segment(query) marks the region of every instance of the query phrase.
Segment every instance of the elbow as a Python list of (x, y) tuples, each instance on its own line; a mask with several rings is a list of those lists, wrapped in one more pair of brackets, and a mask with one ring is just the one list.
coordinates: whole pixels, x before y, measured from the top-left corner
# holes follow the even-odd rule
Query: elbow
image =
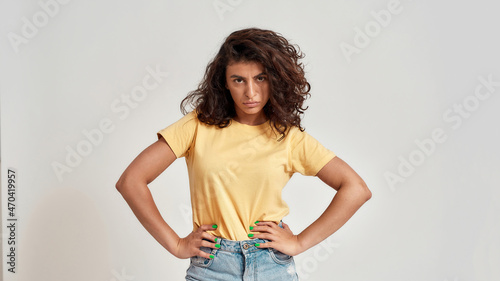
[(123, 189), (123, 183), (121, 179), (122, 178), (120, 178), (115, 185), (116, 190), (121, 193)]
[(348, 184), (342, 185), (340, 187), (337, 191), (344, 190), (344, 189), (352, 195), (357, 200), (362, 201), (363, 203), (367, 201), (372, 198), (372, 193), (366, 184), (363, 180), (358, 180), (360, 181), (353, 181)]
[(365, 202), (371, 199), (372, 195), (371, 191), (369, 190), (367, 190), (366, 193), (365, 198)]
[(116, 190), (123, 196), (126, 196), (130, 194), (134, 194), (140, 190), (149, 188), (148, 187), (146, 182), (137, 178), (136, 176), (128, 175), (122, 175), (115, 185)]
[(115, 186), (116, 190), (120, 193), (123, 194), (127, 187), (127, 183), (123, 175), (122, 175), (116, 183)]
[(359, 200), (363, 202), (363, 203), (371, 199), (372, 195), (372, 193), (365, 182), (361, 179), (357, 180), (350, 183), (351, 184), (345, 185), (349, 187), (349, 189), (353, 196), (354, 196)]
[(361, 184), (361, 190), (362, 196), (365, 200), (365, 202), (372, 198), (372, 193), (364, 181), (362, 181)]

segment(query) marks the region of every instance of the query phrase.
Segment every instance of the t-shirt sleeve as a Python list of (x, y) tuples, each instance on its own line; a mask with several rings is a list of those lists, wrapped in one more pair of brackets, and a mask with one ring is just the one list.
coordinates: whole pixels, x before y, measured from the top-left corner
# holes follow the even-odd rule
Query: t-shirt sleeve
[(198, 121), (194, 111), (192, 111), (186, 115), (176, 122), (161, 130), (156, 134), (159, 140), (162, 136), (173, 151), (177, 158), (184, 157), (188, 155), (196, 136)]
[(306, 176), (314, 176), (332, 159), (336, 156), (335, 153), (323, 146), (321, 143), (304, 131), (296, 130), (291, 141), (291, 167), (293, 172), (297, 172)]

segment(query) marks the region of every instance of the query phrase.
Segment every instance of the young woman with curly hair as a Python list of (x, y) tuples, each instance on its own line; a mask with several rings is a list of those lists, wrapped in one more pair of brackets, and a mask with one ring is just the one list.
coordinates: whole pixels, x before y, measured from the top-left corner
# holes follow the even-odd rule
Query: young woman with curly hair
[[(251, 28), (233, 32), (228, 36), (213, 60), (208, 66), (200, 86), (181, 102), (182, 118), (157, 133), (158, 141), (147, 148), (131, 163), (115, 185), (142, 224), (161, 245), (177, 258), (191, 258), (191, 264), (187, 271), (186, 280), (298, 280), (293, 257), (319, 243), (339, 229), (371, 197), (371, 193), (362, 179), (350, 166), (308, 134), (301, 125), (301, 116), (304, 112), (303, 102), (309, 96), (310, 86), (304, 75), (303, 65), (299, 61), (303, 56), (298, 48), (273, 31)], [(193, 217), (193, 231), (182, 239), (162, 218), (147, 186), (175, 160), (184, 156), (188, 169)], [(299, 234), (294, 234), (282, 220), (290, 211), (281, 197), (281, 190), (295, 172), (317, 177), (337, 191), (330, 204), (321, 216)], [(191, 105), (194, 109), (188, 112), (186, 105)]]

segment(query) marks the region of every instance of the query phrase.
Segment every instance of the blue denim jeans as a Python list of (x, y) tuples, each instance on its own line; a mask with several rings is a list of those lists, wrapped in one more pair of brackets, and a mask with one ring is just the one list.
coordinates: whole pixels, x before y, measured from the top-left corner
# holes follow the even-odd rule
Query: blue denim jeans
[(274, 281), (285, 280), (287, 281), (298, 280), (298, 278), (293, 257), (280, 252), (272, 248), (258, 248), (253, 245), (256, 243), (263, 243), (268, 241), (261, 239), (256, 239), (240, 241), (222, 239), (217, 241), (222, 246), (218, 249), (202, 247), (201, 250), (214, 255), (214, 259), (208, 259), (197, 256), (191, 258), (191, 264), (187, 271), (186, 280), (193, 281), (203, 281), (207, 280), (214, 281), (232, 281), (236, 280), (245, 281)]

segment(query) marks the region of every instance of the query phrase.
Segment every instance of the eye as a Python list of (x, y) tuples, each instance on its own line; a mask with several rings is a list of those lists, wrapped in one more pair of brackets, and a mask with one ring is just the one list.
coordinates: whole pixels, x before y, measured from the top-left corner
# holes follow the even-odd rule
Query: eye
[(237, 78), (233, 80), (234, 82), (238, 83), (242, 83), (243, 81), (243, 79)]
[(257, 81), (262, 82), (266, 80), (266, 77), (265, 76), (261, 76), (257, 78)]

